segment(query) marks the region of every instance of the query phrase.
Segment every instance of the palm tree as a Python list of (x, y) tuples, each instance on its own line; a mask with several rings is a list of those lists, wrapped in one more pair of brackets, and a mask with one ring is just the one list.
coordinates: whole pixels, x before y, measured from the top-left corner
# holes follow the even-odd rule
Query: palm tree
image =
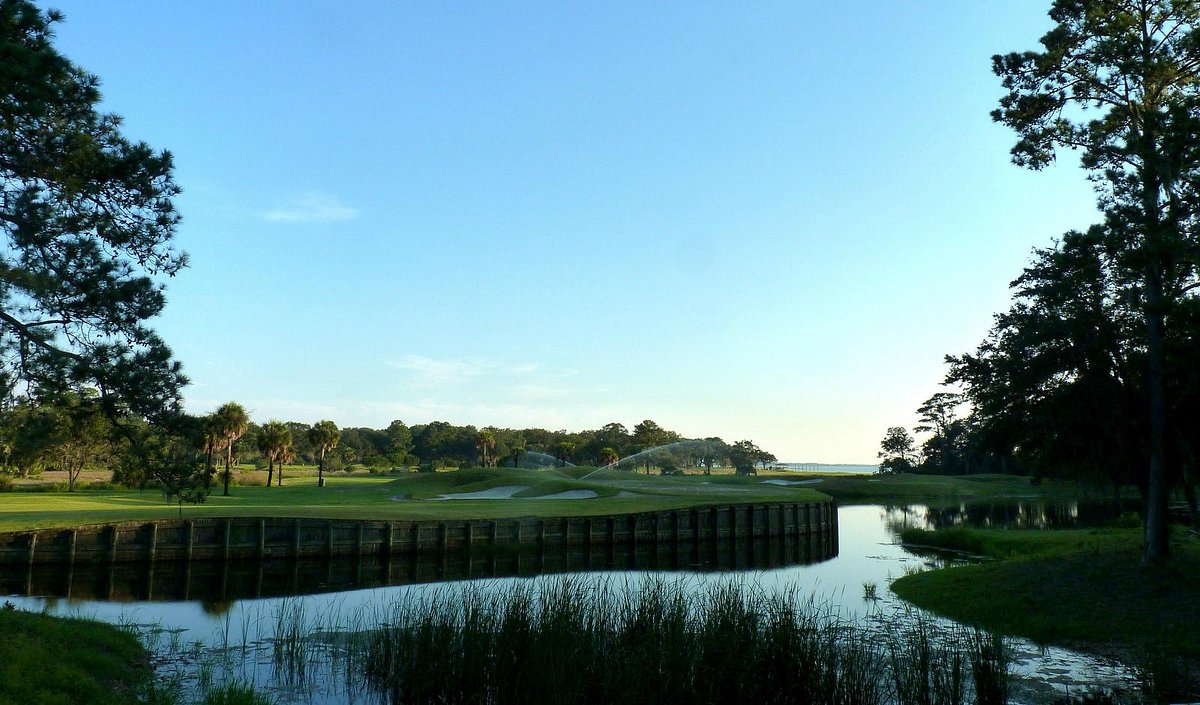
[(212, 481), (215, 470), (213, 462), (213, 455), (223, 449), (224, 439), (221, 432), (216, 413), (202, 417), (200, 427), (200, 434), (197, 440), (197, 444), (205, 454), (206, 459), (205, 490), (211, 489)]
[(555, 444), (554, 448), (556, 460), (560, 462), (560, 467), (564, 467), (571, 459), (574, 453), (576, 445), (575, 442), (563, 440)]
[(242, 406), (234, 402), (230, 402), (221, 406), (214, 414), (216, 425), (222, 438), (226, 452), (223, 496), (229, 496), (229, 486), (231, 474), (232, 456), (232, 448), (234, 444), (247, 430), (249, 423), (249, 419), (246, 411)]
[(323, 476), (324, 459), (327, 452), (337, 447), (340, 437), (340, 431), (334, 422), (327, 420), (322, 420), (312, 426), (308, 431), (308, 438), (318, 451), (318, 486), (323, 487), (325, 483)]
[(481, 454), (481, 467), (491, 467), (493, 463), (490, 452), (496, 445), (496, 441), (495, 434), (490, 430), (485, 429), (478, 432), (477, 443), (477, 448)]
[[(258, 449), (268, 460), (268, 476), (267, 487), (271, 486), (273, 478), (275, 464), (282, 461), (286, 450), (291, 444), (291, 436), (290, 431), (286, 425), (280, 421), (272, 420), (264, 425), (258, 437)], [(282, 464), (279, 471), (282, 476)]]
[(605, 467), (616, 464), (620, 459), (616, 451), (610, 447), (606, 447), (601, 450), (599, 459), (602, 467)]
[(513, 468), (520, 467), (521, 458), (526, 452), (527, 442), (523, 434), (518, 433), (509, 441), (510, 451), (510, 456), (513, 461)]
[(291, 442), (290, 430), (289, 429), (288, 443), (283, 449), (279, 459), (279, 467), (277, 475), (276, 486), (281, 488), (282, 484), (282, 474), (284, 465), (293, 461), (296, 456), (295, 449)]

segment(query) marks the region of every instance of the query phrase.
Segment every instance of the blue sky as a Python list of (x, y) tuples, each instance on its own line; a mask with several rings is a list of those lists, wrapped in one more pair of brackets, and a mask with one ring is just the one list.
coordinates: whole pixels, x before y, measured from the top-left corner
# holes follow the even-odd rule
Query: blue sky
[(649, 418), (689, 436), (751, 438), (786, 461), (871, 463), (886, 426), (913, 423), (915, 409), (942, 381), (944, 354), (968, 351), (981, 339), (1032, 249), (1096, 219), (1092, 195), (1071, 154), (1045, 173), (1026, 172), (1008, 163), (1012, 134), (988, 118), (1002, 90), (990, 71), (991, 54), (1033, 48), (1049, 24), (1042, 1), (693, 3), (155, 2), (63, 0), (57, 47), (102, 80), (106, 109), (124, 116), (126, 134), (175, 153), (183, 219), (177, 239), (192, 265), (168, 285), (168, 308), (156, 324), (194, 381), (186, 392), (188, 410), (199, 413), (236, 399), (260, 422), (273, 418), (383, 427), (392, 420), (579, 429)]

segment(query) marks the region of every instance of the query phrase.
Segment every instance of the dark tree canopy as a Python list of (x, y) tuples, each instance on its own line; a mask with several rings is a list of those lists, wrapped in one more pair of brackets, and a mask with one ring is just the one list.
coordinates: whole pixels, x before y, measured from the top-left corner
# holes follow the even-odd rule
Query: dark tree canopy
[(95, 387), (110, 410), (120, 406), (140, 416), (152, 417), (177, 409), (184, 377), (163, 341), (146, 325), (165, 305), (161, 278), (172, 276), (185, 265), (185, 257), (170, 244), (179, 219), (171, 199), (180, 192), (172, 177), (172, 156), (122, 136), (119, 117), (99, 111), (98, 79), (61, 56), (52, 46), (53, 24), (61, 19), (56, 13), (43, 13), (26, 0), (0, 0), (0, 225), (5, 243), (0, 253), (0, 375), (6, 396), (31, 389)]
[(994, 56), (994, 69), (1007, 91), (992, 117), (1015, 130), (1020, 138), (1012, 150), (1015, 163), (1037, 169), (1052, 162), (1059, 148), (1078, 149), (1099, 196), (1123, 276), (1136, 283), (1144, 332), (1147, 447), (1144, 562), (1151, 563), (1168, 555), (1167, 508), (1168, 407), (1165, 350), (1171, 313), (1194, 282), (1197, 262), (1196, 229), (1200, 190), (1200, 22), (1200, 4), (1192, 0), (1054, 0), (1049, 14), (1055, 25), (1041, 40), (1043, 50)]
[(1105, 249), (1106, 230), (1098, 225), (1085, 233), (1069, 232), (1057, 246), (1036, 251), (1034, 260), (1013, 283), (1014, 302), (1010, 310), (997, 316), (994, 328), (975, 353), (946, 358), (952, 367), (947, 382), (962, 385), (973, 409), (972, 420), (984, 444), (997, 451), (1016, 454), (1022, 464), (1038, 475), (1128, 483), (1139, 479), (1128, 471), (1144, 464), (1146, 402), (1142, 384), (1145, 359), (1138, 311), (1129, 305), (1131, 290), (1114, 274), (1115, 266)]

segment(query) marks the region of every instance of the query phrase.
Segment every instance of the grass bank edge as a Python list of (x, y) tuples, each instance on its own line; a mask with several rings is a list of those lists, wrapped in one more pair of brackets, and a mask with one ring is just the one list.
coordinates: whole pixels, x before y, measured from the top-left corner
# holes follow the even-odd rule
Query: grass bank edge
[(0, 607), (0, 673), (0, 705), (35, 703), (46, 705), (93, 703), (97, 705), (124, 705), (142, 702), (141, 696), (154, 677), (145, 650), (134, 635), (113, 625), (83, 618), (51, 616)]
[(1179, 529), (1172, 536), (1173, 557), (1161, 566), (1141, 567), (1141, 531), (1137, 528), (1109, 528), (1048, 531), (956, 528), (933, 531), (907, 529), (902, 536), (908, 544), (956, 550), (997, 559), (979, 564), (951, 567), (904, 576), (892, 582), (891, 588), (901, 599), (952, 619), (1008, 635), (1027, 637), (1038, 643), (1061, 645), (1103, 655), (1113, 655), (1143, 663), (1166, 660), (1193, 664), (1200, 660), (1200, 644), (1193, 627), (1200, 622), (1200, 539)]

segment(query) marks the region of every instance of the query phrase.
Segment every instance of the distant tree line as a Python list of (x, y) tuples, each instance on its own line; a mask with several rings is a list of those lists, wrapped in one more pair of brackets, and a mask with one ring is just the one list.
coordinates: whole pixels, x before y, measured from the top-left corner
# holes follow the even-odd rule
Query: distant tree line
[[(384, 428), (340, 427), (326, 419), (313, 424), (291, 421), (252, 422), (243, 406), (231, 401), (207, 416), (173, 415), (152, 425), (131, 414), (107, 415), (96, 393), (84, 390), (31, 396), (12, 400), (0, 410), (0, 475), (31, 476), (49, 469), (66, 471), (71, 491), (83, 469), (112, 470), (114, 482), (131, 488), (164, 483), (165, 475), (173, 475), (168, 484), (206, 491), (218, 486), (227, 495), (234, 466), (251, 465), (268, 470), (267, 484), (280, 484), (287, 465), (318, 465), (318, 484), (323, 484), (324, 474), (357, 466), (372, 469), (414, 468), (429, 471), (471, 466), (516, 467), (563, 465), (611, 465), (647, 450), (687, 440), (650, 419), (629, 428), (617, 421), (593, 430), (578, 431), (461, 426), (442, 421), (410, 426), (397, 419)], [(638, 464), (620, 467), (653, 467), (663, 473), (731, 466), (747, 474), (777, 461), (775, 456), (748, 440), (728, 444), (716, 437), (649, 456)], [(170, 474), (161, 469), (164, 464), (174, 468)], [(189, 485), (180, 476), (193, 476)]]

